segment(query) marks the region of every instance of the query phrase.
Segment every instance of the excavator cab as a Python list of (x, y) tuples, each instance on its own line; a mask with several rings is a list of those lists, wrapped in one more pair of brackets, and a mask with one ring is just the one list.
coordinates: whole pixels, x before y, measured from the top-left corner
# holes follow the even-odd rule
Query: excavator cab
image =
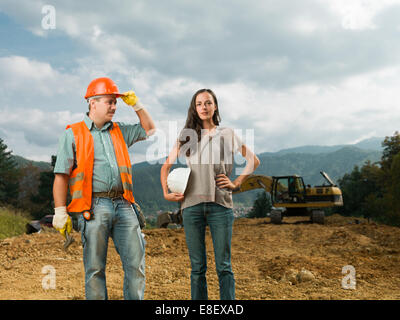
[(273, 186), (271, 194), (273, 203), (294, 203), (305, 202), (306, 189), (302, 177), (295, 175), (293, 176), (273, 177)]

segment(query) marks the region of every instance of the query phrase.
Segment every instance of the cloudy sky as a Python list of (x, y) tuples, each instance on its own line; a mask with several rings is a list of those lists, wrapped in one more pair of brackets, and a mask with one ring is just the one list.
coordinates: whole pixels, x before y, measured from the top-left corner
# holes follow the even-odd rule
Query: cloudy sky
[[(133, 89), (152, 115), (159, 129), (157, 135), (148, 141), (135, 144), (130, 150), (134, 163), (166, 154), (179, 129), (183, 125), (192, 94), (200, 88), (211, 88), (218, 96), (222, 125), (242, 130), (244, 141), (258, 153), (305, 145), (329, 145), (355, 143), (366, 138), (388, 136), (400, 129), (400, 108), (397, 103), (400, 90), (400, 0), (232, 0), (226, 1), (142, 0), (126, 1), (0, 0), (0, 136), (14, 153), (33, 160), (50, 161), (50, 156), (56, 153), (58, 139), (67, 124), (80, 121), (88, 107), (83, 97), (90, 80), (107, 75), (114, 80), (122, 92)], [(138, 122), (136, 114), (121, 101), (114, 121)]]

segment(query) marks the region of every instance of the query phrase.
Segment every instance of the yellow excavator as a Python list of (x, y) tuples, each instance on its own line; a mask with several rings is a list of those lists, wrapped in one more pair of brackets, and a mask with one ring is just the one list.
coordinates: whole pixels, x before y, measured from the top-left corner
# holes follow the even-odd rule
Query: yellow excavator
[(273, 208), (270, 213), (271, 223), (280, 224), (284, 216), (304, 216), (309, 215), (313, 223), (324, 224), (325, 211), (322, 209), (337, 206), (343, 206), (343, 202), (342, 193), (340, 189), (330, 178), (325, 172), (321, 171), (321, 175), (323, 176), (327, 183), (319, 186), (315, 186), (305, 185), (302, 177), (297, 175), (285, 176), (249, 175), (239, 188), (232, 192), (235, 194), (259, 188), (263, 189), (270, 194)]

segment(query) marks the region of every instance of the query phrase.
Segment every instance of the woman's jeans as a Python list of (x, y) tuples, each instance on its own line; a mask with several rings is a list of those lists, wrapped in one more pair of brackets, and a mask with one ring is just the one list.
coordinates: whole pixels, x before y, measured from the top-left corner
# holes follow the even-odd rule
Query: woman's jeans
[(92, 204), (93, 216), (92, 220), (86, 221), (81, 214), (78, 219), (79, 227), (81, 234), (83, 249), (83, 258), (85, 273), (85, 289), (86, 299), (94, 300), (107, 299), (106, 276), (105, 272), (106, 268), (106, 261), (109, 237), (111, 236), (115, 245), (116, 250), (120, 256), (124, 272), (124, 280), (123, 289), (124, 299), (134, 300), (142, 300), (144, 295), (145, 283), (145, 242), (143, 238), (137, 217), (132, 205), (127, 201), (121, 198), (112, 199), (108, 198), (93, 198)]
[(232, 209), (224, 207), (218, 204), (211, 202), (199, 204), (183, 209), (183, 221), (187, 245), (191, 263), (191, 296), (192, 300), (208, 300), (206, 276), (207, 264), (206, 257), (205, 236), (206, 226), (208, 225), (211, 232), (214, 249), (216, 268), (219, 281), (220, 295), (221, 300), (235, 300), (235, 282), (231, 264), (231, 243), (233, 222), (234, 218)]

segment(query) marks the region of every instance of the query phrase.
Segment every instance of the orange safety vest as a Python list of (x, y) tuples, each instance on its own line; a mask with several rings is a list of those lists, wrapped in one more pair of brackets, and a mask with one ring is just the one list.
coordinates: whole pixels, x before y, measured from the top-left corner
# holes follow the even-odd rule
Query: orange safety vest
[[(66, 129), (71, 128), (73, 132), (75, 141), (77, 166), (70, 175), (69, 183), (70, 193), (72, 197), (72, 201), (68, 206), (68, 212), (75, 213), (80, 213), (91, 209), (92, 195), (92, 183), (94, 156), (94, 145), (93, 138), (89, 130), (84, 121), (67, 126)], [(132, 183), (132, 169), (127, 146), (123, 138), (122, 133), (117, 123), (113, 122), (112, 127), (109, 132), (112, 140), (124, 191), (123, 196), (129, 202), (134, 203)]]

